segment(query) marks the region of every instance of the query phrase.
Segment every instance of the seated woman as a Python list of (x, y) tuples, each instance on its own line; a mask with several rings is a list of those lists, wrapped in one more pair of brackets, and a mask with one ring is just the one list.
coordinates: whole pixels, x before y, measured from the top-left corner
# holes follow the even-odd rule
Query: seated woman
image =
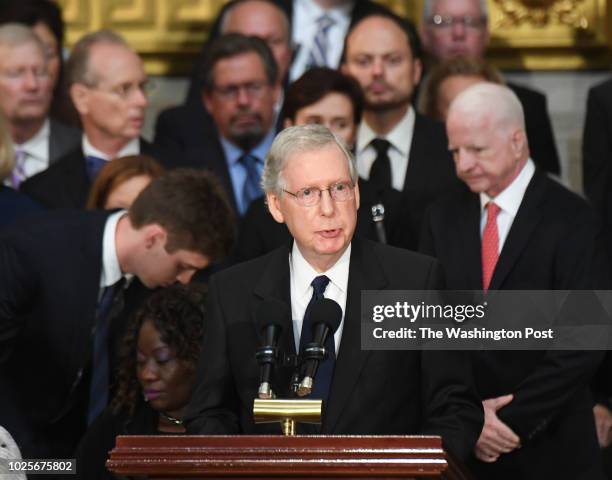
[(164, 168), (156, 161), (147, 155), (133, 155), (110, 160), (99, 172), (91, 188), (86, 207), (90, 209), (107, 209), (128, 208), (141, 191), (154, 179), (164, 174)]
[(11, 178), (13, 170), (15, 167), (15, 154), (10, 136), (7, 129), (8, 127), (4, 118), (0, 114), (0, 229), (10, 225), (20, 219), (32, 214), (45, 211), (41, 207), (27, 196), (18, 192), (3, 183), (11, 184)]
[[(363, 96), (360, 86), (354, 79), (335, 70), (327, 68), (314, 68), (307, 71), (286, 90), (282, 114), (284, 127), (316, 123), (326, 126), (351, 149), (354, 145), (358, 125), (361, 120), (364, 102)], [(396, 246), (409, 247), (407, 220), (405, 216), (399, 221), (399, 204), (402, 194), (393, 191), (377, 193), (366, 180), (360, 179), (359, 184), (361, 200), (356, 230), (356, 234), (377, 241), (384, 241)], [(235, 256), (238, 261), (247, 260), (264, 254), (291, 240), (286, 225), (276, 223), (267, 210), (264, 197), (252, 202), (242, 221)], [(417, 238), (413, 235), (415, 248)]]
[(474, 84), (482, 82), (490, 82), (500, 84), (505, 83), (498, 71), (483, 60), (473, 58), (457, 57), (440, 64), (434, 68), (428, 78), (423, 95), (423, 113), (445, 122), (449, 106), (453, 99), (460, 93)]
[(77, 478), (90, 479), (111, 479), (116, 478), (104, 468), (109, 452), (114, 447), (116, 435), (180, 434), (185, 432), (182, 421), (185, 410), (190, 400), (194, 386), (196, 366), (200, 353), (205, 316), (205, 292), (203, 286), (194, 284), (185, 286), (177, 284), (156, 292), (137, 313), (129, 323), (121, 350), (115, 395), (109, 406), (92, 424), (79, 446), (76, 454)]

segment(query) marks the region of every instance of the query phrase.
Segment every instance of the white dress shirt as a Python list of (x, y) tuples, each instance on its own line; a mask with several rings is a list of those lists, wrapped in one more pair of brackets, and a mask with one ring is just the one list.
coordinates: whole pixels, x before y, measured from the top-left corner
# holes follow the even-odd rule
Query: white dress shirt
[(494, 198), (489, 197), (486, 193), (480, 193), (481, 213), (480, 230), (481, 238), (486, 225), (487, 215), (486, 204), (491, 201), (495, 203), (501, 209), (497, 216), (498, 238), (499, 238), (498, 253), (501, 253), (504, 244), (522, 201), (526, 190), (534, 174), (535, 170), (534, 164), (532, 160), (528, 159), (521, 171), (509, 186), (500, 193)]
[(117, 155), (111, 158), (110, 156), (99, 150), (92, 145), (85, 134), (83, 134), (82, 141), (82, 148), (84, 156), (93, 156), (109, 161), (113, 159), (131, 155), (136, 155), (140, 154), (140, 139), (137, 137), (131, 140), (119, 151)]
[(390, 160), (392, 180), (392, 187), (398, 191), (402, 191), (404, 186), (408, 165), (414, 131), (415, 117), (414, 107), (410, 106), (407, 112), (398, 124), (385, 136), (378, 136), (364, 120), (359, 125), (357, 136), (356, 149), (357, 167), (359, 176), (365, 179), (369, 179), (370, 170), (376, 158), (376, 150), (370, 145), (371, 141), (377, 138), (385, 139), (391, 143), (388, 154)]
[(310, 54), (318, 28), (317, 20), (325, 13), (334, 20), (334, 24), (327, 30), (328, 48), (326, 54), (327, 66), (334, 69), (338, 69), (344, 44), (344, 39), (350, 25), (353, 2), (348, 2), (342, 5), (325, 10), (313, 0), (294, 0), (292, 26), (292, 39), (297, 48), (296, 56), (290, 68), (290, 80), (294, 81), (302, 75), (307, 68)]
[(348, 280), (351, 246), (350, 244), (337, 262), (326, 272), (319, 273), (308, 263), (301, 253), (295, 241), (289, 258), (290, 270), (290, 290), (292, 319), (296, 351), (299, 351), (300, 337), (304, 314), (313, 294), (311, 283), (317, 276), (326, 275), (330, 280), (323, 297), (336, 301), (342, 309), (342, 320), (334, 336), (336, 355), (338, 351), (342, 335), (346, 305)]
[(23, 166), (23, 170), (26, 179), (47, 169), (49, 165), (49, 149), (50, 127), (50, 122), (47, 118), (39, 130), (32, 138), (22, 144), (14, 144), (15, 150), (23, 151), (25, 155)]
[(121, 270), (116, 250), (116, 243), (115, 238), (117, 225), (121, 217), (127, 214), (127, 210), (122, 210), (112, 214), (108, 217), (104, 228), (102, 248), (102, 267), (100, 283), (101, 290), (118, 282), (124, 275)]

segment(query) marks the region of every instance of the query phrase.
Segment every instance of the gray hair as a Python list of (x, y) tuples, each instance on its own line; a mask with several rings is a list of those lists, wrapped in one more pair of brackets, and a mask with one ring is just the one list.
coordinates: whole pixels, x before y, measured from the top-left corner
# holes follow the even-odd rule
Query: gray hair
[(91, 86), (95, 86), (98, 80), (90, 67), (89, 62), (90, 54), (93, 46), (102, 43), (117, 45), (125, 47), (131, 50), (131, 48), (125, 40), (118, 34), (110, 30), (100, 30), (85, 35), (79, 39), (73, 48), (70, 56), (66, 64), (66, 78), (69, 85), (80, 83)]
[(7, 123), (3, 115), (0, 115), (0, 182), (2, 182), (12, 171), (15, 165), (14, 150), (12, 140), (9, 133)]
[[(424, 23), (427, 23), (433, 14), (435, 3), (439, 0), (423, 0), (423, 19)], [(488, 18), (488, 11), (487, 0), (478, 0), (481, 15), (486, 18)]]
[(41, 54), (46, 61), (45, 47), (39, 38), (30, 27), (24, 25), (19, 23), (7, 23), (0, 26), (0, 46), (3, 46), (11, 48), (21, 46), (27, 44), (33, 44), (40, 50)]
[(286, 128), (277, 135), (266, 157), (261, 182), (262, 189), (267, 193), (280, 193), (285, 185), (282, 177), (282, 173), (289, 159), (295, 154), (316, 151), (331, 145), (335, 145), (341, 150), (347, 161), (350, 177), (353, 184), (357, 184), (358, 176), (354, 158), (343, 142), (327, 128), (321, 125), (309, 124)]
[(509, 88), (505, 86), (488, 82), (482, 82), (468, 88), (459, 94), (452, 102), (449, 108), (449, 118), (452, 112), (458, 111), (465, 117), (476, 115), (489, 114), (500, 126), (525, 130), (525, 124), (523, 107), (515, 93)]
[[(269, 5), (277, 10), (283, 19), (283, 25), (285, 29), (286, 35), (285, 35), (287, 44), (291, 44), (291, 24), (286, 12), (276, 3), (271, 0), (235, 0), (228, 3), (222, 11), (221, 15), (219, 30), (220, 34), (228, 33), (226, 31), (228, 20), (233, 10), (240, 5), (250, 2), (255, 2), (264, 3)], [(240, 33), (244, 34), (244, 32), (232, 32), (235, 33)]]

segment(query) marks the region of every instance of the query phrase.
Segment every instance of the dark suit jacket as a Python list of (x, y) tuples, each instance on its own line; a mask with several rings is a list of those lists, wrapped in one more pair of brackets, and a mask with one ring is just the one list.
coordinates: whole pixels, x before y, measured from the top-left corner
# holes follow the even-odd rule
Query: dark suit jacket
[(43, 211), (43, 208), (37, 204), (27, 196), (10, 188), (0, 184), (0, 229), (3, 229), (19, 221), (32, 215)]
[[(411, 230), (409, 212), (402, 208), (401, 201), (401, 194), (394, 190), (385, 192), (385, 198), (380, 198), (367, 180), (359, 179), (360, 207), (358, 211), (357, 224), (355, 234), (362, 238), (366, 238), (376, 241), (381, 241), (371, 212), (372, 206), (381, 202), (385, 209), (385, 213), (383, 222), (387, 243), (402, 248), (416, 249), (418, 239), (410, 236)], [(263, 197), (252, 202), (240, 223), (240, 227), (236, 250), (236, 261), (242, 261), (249, 260), (269, 252), (291, 241), (291, 236), (285, 224), (281, 224), (275, 221), (269, 212)]]
[[(348, 284), (348, 293), (343, 331), (328, 403), (324, 411), (321, 434), (413, 434), (418, 433), (442, 435), (449, 448), (460, 456), (465, 456), (472, 448), (482, 426), (482, 413), (472, 391), (469, 367), (463, 354), (452, 352), (367, 351), (360, 348), (360, 291), (368, 289), (426, 289), (439, 287), (441, 281), (436, 263), (424, 256), (365, 240), (353, 238)], [(188, 434), (280, 433), (278, 425), (254, 425), (252, 415), (253, 400), (257, 395), (259, 369), (254, 355), (259, 343), (254, 315), (263, 300), (274, 298), (290, 305), (288, 246), (284, 246), (260, 258), (238, 265), (213, 276), (210, 285), (207, 328), (193, 397), (187, 413)], [(289, 398), (290, 369), (279, 368), (273, 386), (278, 398)], [(283, 352), (296, 354), (291, 321), (287, 319), (279, 343)]]
[(66, 125), (52, 118), (51, 117), (50, 122), (49, 151), (49, 164), (52, 164), (62, 157), (80, 146), (82, 137), (82, 132), (78, 129)]
[(208, 135), (200, 135), (201, 139), (200, 145), (189, 148), (182, 154), (176, 166), (192, 168), (204, 168), (214, 173), (219, 180), (227, 196), (233, 210), (237, 215), (238, 209), (233, 186), (225, 154), (215, 127)]
[(523, 107), (530, 154), (537, 166), (549, 172), (560, 175), (560, 167), (559, 158), (550, 118), (547, 106), (547, 99), (545, 95), (535, 90), (519, 85), (512, 83), (506, 84), (517, 96)]
[[(585, 193), (601, 216), (603, 220), (606, 233), (606, 242), (608, 246), (612, 245), (612, 123), (612, 79), (590, 88), (588, 95), (582, 147), (583, 159), (583, 184)], [(608, 247), (610, 261), (612, 261), (612, 247)], [(610, 266), (612, 272), (612, 262)]]
[[(598, 352), (546, 351), (482, 351), (474, 354), (476, 382), (482, 399), (513, 393), (513, 402), (498, 411), (498, 416), (521, 438), (522, 448), (502, 456), (494, 464), (473, 463), (481, 479), (600, 478), (599, 450), (595, 434), (591, 399), (588, 390), (590, 380), (602, 357)], [(525, 290), (606, 289), (609, 284), (598, 219), (583, 200), (537, 170), (529, 185), (504, 245), (490, 284), (491, 289)], [(429, 210), (424, 224), (421, 250), (438, 258), (445, 270), (448, 287), (452, 289), (482, 289), (479, 195), (466, 193), (440, 201)]]
[[(80, 145), (77, 148), (57, 161), (46, 170), (28, 179), (21, 185), (20, 190), (42, 205), (48, 208), (84, 208), (91, 188), (91, 183), (87, 174), (84, 156)], [(164, 165), (168, 166), (167, 155), (157, 147), (141, 139), (141, 152), (154, 158)]]
[[(102, 258), (102, 237), (108, 212), (73, 212), (50, 212), (24, 225), (4, 231), (0, 238), (0, 364), (0, 422), (16, 438), (24, 458), (69, 458), (85, 429), (93, 326), (99, 293)], [(125, 317), (119, 315), (111, 320), (109, 348), (111, 364), (116, 352), (116, 340), (122, 337)], [(135, 281), (126, 292), (125, 314), (133, 310), (148, 290)]]
[[(414, 129), (407, 170), (405, 177), (400, 209), (411, 220), (403, 227), (410, 230), (403, 237), (413, 239), (419, 238), (424, 212), (431, 203), (442, 197), (458, 191), (465, 191), (465, 186), (456, 176), (454, 163), (448, 148), (448, 141), (444, 125), (440, 122), (416, 112)], [(409, 248), (417, 248), (417, 242), (413, 240), (410, 243)]]

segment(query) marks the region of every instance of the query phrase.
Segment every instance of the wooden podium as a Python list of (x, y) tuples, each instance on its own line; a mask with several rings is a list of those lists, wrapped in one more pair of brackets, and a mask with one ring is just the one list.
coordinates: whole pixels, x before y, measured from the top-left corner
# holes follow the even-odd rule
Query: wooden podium
[(182, 436), (119, 436), (106, 467), (117, 475), (163, 479), (180, 479), (236, 478), (241, 479), (272, 478), (277, 479), (310, 478), (324, 479), (339, 478), (357, 478), (364, 479), (387, 478), (408, 479), (412, 478), (471, 479), (449, 456), (443, 448), (441, 438), (433, 436)]

